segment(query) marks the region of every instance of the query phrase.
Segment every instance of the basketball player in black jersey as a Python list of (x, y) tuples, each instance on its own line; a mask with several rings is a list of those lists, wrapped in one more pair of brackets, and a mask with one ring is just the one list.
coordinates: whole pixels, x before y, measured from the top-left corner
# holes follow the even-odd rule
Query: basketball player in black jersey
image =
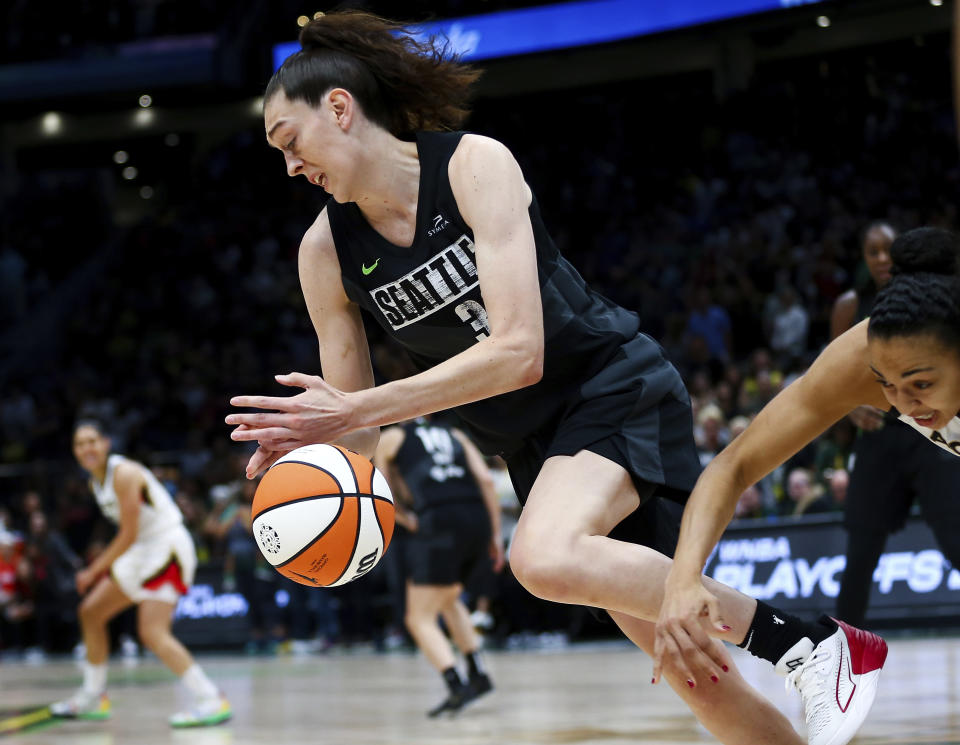
[[(462, 432), (422, 419), (382, 430), (374, 461), (383, 472), (397, 497), (410, 499), (416, 525), (407, 543), (406, 560), (409, 574), (406, 597), (406, 626), (419, 647), (448, 687), (448, 697), (428, 713), (430, 717), (456, 711), (493, 688), (480, 656), (480, 639), (470, 620), (469, 612), (460, 597), (467, 579), (480, 562), (492, 559), (498, 572), (504, 562), (499, 503), (491, 475), (479, 450)], [(438, 622), (440, 615), (468, 665), (466, 682), (456, 668), (453, 650)]]
[[(862, 406), (851, 412), (850, 419), (860, 428), (853, 451), (850, 480), (844, 508), (844, 523), (847, 530), (846, 564), (842, 577), (836, 605), (837, 616), (854, 625), (862, 625), (865, 620), (873, 574), (889, 535), (903, 527), (912, 504), (917, 501), (946, 558), (960, 568), (960, 512), (955, 503), (957, 486), (960, 482), (960, 460), (937, 448), (931, 448), (907, 425), (890, 412), (870, 406)], [(896, 237), (896, 231), (887, 223), (877, 222), (867, 226), (861, 242), (862, 256), (870, 277), (865, 286), (845, 292), (835, 302), (831, 319), (831, 338), (835, 338), (869, 316), (878, 291), (890, 281), (892, 265), (890, 247)]]
[[(264, 93), (267, 142), (282, 152), (289, 176), (301, 176), (333, 196), (302, 240), (299, 262), (303, 293), (318, 336), (324, 378), (299, 374), (277, 376), (280, 383), (305, 389), (293, 397), (238, 396), (231, 404), (265, 411), (229, 414), (234, 439), (260, 443), (246, 470), (252, 478), (287, 451), (302, 444), (335, 441), (372, 456), (380, 426), (454, 408), (467, 434), (485, 454), (503, 454), (524, 507), (512, 545), (512, 566), (517, 579), (533, 594), (556, 601), (604, 608), (631, 640), (650, 653), (681, 507), (700, 470), (693, 437), (689, 398), (679, 375), (656, 342), (640, 332), (638, 317), (592, 291), (553, 245), (516, 160), (503, 144), (485, 137), (454, 131), (465, 119), (469, 88), (478, 73), (446, 56), (434, 42), (417, 40), (399, 26), (362, 12), (344, 10), (307, 23), (300, 36), (302, 48), (281, 66)], [(721, 742), (797, 744), (802, 741), (785, 717), (741, 678), (719, 639), (691, 663), (678, 654), (663, 669), (669, 683)], [(750, 650), (786, 671), (820, 661), (822, 649), (854, 632), (833, 622), (806, 623), (708, 579), (729, 624), (707, 632), (732, 643), (750, 639)], [(808, 721), (821, 723), (810, 742), (840, 745), (850, 739), (871, 703), (855, 694), (839, 703), (809, 677), (803, 693)], [(361, 315), (361, 307), (409, 351), (418, 373), (375, 387)]]

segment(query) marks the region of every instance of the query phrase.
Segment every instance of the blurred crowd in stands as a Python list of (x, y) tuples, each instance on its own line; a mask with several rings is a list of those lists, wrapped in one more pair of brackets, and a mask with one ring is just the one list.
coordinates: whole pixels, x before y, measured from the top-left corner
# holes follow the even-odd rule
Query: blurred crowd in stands
[[(242, 591), (252, 605), (253, 648), (270, 649), (285, 638), (351, 642), (354, 635), (384, 643), (402, 628), (385, 558), (383, 571), (340, 591), (302, 594), (264, 565), (238, 520), (255, 487), (241, 478), (248, 451), (231, 442), (224, 420), (231, 394), (286, 394), (271, 376), (290, 371), (319, 374), (316, 341), (304, 308), (296, 271), (298, 241), (323, 204), (324, 192), (284, 175), (282, 157), (266, 147), (256, 127), (195, 156), (151, 216), (126, 229), (111, 225), (108, 192), (97, 187), (99, 176), (50, 171), (23, 174), (19, 195), (0, 218), (0, 341), (31, 352), (0, 364), (0, 646), (57, 649), (72, 639), (72, 572), (110, 536), (70, 455), (70, 424), (82, 414), (110, 422), (116, 450), (153, 465), (177, 499), (204, 560), (224, 568), (224, 588)], [(885, 219), (901, 230), (923, 225), (955, 226), (959, 170), (951, 105), (947, 37), (762, 65), (749, 88), (718, 99), (707, 73), (478, 102), (469, 128), (506, 141), (522, 165), (560, 249), (596, 289), (637, 312), (683, 374), (695, 405), (696, 436), (703, 464), (709, 462), (777, 392), (796, 378), (827, 341), (829, 311), (836, 296), (867, 279), (860, 260), (860, 233), (872, 220)], [(846, 463), (857, 430), (845, 419), (741, 497), (737, 517), (768, 519), (842, 510), (847, 485)], [(570, 609), (548, 607), (524, 594), (508, 575), (495, 582), (494, 625), (503, 640), (518, 632), (560, 630), (575, 637), (591, 622)], [(311, 613), (280, 613), (271, 599), (282, 582)], [(369, 326), (377, 363), (381, 333)], [(92, 262), (100, 262), (92, 278), (77, 279)], [(376, 600), (379, 617), (362, 609)], [(290, 628), (311, 618), (309, 630)]]

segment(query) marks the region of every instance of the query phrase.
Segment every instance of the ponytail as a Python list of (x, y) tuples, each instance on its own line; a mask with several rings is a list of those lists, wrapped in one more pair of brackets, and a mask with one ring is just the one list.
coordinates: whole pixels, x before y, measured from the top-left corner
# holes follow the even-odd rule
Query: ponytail
[(348, 90), (358, 103), (366, 117), (395, 136), (408, 138), (417, 130), (446, 130), (459, 128), (468, 116), (471, 87), (480, 75), (479, 71), (461, 63), (450, 51), (448, 43), (435, 38), (419, 39), (400, 24), (363, 11), (345, 10), (326, 14), (305, 24), (299, 35), (301, 50), (288, 57), (268, 83), (264, 96), (266, 101), (281, 90), (292, 101), (300, 100), (317, 107), (326, 93), (337, 86)]

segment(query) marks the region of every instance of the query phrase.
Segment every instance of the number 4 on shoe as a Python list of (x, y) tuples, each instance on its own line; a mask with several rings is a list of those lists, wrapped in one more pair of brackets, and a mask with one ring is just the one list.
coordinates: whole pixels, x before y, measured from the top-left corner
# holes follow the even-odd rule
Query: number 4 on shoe
[(845, 745), (854, 736), (869, 712), (875, 697), (879, 676), (887, 655), (887, 644), (878, 635), (855, 628), (838, 620), (824, 618), (838, 627), (836, 631), (814, 647), (810, 639), (805, 637), (783, 656), (777, 665), (777, 670), (787, 675), (786, 688), (794, 686), (799, 690), (804, 707), (808, 741), (812, 745)]

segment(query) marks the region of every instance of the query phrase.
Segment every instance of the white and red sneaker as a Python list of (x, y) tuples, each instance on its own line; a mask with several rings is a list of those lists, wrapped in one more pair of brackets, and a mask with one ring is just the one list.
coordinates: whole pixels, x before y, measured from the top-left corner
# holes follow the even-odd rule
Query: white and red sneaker
[(887, 643), (878, 635), (858, 629), (835, 619), (829, 619), (837, 625), (837, 631), (814, 647), (809, 639), (804, 638), (777, 663), (777, 670), (787, 674), (786, 688), (794, 686), (799, 690), (804, 707), (809, 745), (845, 745), (855, 734), (865, 719), (875, 698), (879, 675), (887, 655)]

